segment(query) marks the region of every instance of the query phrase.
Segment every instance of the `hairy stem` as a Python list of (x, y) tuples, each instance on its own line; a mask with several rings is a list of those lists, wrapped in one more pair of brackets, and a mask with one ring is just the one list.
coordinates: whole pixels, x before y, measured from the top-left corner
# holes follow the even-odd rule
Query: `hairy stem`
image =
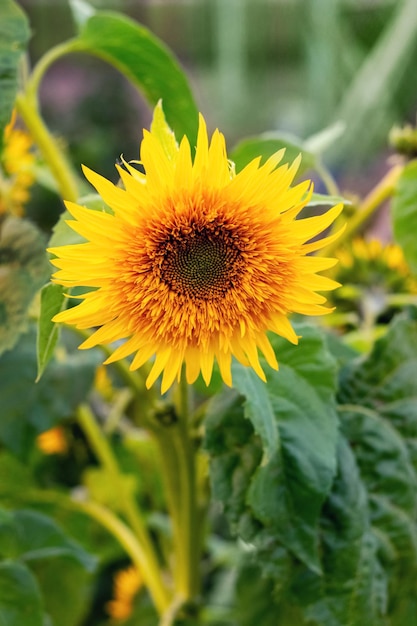
[(168, 506), (172, 522), (173, 532), (173, 544), (175, 561), (174, 566), (174, 573), (175, 589), (178, 602), (192, 602), (196, 600), (200, 588), (199, 571), (200, 549), (200, 535), (198, 527), (198, 512), (196, 498), (196, 470), (195, 447), (191, 437), (189, 416), (188, 395), (189, 390), (186, 382), (182, 380), (176, 389), (174, 418), (171, 424), (164, 426), (160, 425), (154, 428), (154, 435), (158, 443), (161, 454), (161, 464)]

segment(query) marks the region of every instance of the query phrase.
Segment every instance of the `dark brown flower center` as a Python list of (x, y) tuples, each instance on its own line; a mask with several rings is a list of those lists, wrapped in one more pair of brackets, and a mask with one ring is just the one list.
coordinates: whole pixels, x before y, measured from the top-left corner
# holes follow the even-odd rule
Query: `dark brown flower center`
[(235, 285), (242, 270), (242, 261), (241, 252), (236, 242), (230, 232), (209, 228), (197, 231), (190, 228), (189, 232), (181, 232), (175, 236), (171, 236), (167, 242), (160, 267), (160, 279), (176, 293), (190, 297), (204, 300), (221, 298), (229, 289)]

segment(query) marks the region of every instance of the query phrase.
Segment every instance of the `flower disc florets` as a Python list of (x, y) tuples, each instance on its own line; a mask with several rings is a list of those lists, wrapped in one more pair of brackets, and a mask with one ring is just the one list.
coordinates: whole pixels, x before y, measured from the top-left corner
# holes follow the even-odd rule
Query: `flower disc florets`
[(278, 368), (277, 360), (265, 333), (270, 330), (297, 344), (298, 339), (288, 320), (290, 312), (318, 315), (329, 311), (323, 305), (325, 298), (315, 292), (334, 288), (337, 283), (316, 273), (333, 266), (335, 259), (315, 258), (309, 254), (331, 241), (333, 235), (318, 242), (312, 240), (332, 223), (343, 208), (339, 205), (320, 216), (298, 220), (297, 216), (309, 200), (312, 188), (309, 180), (291, 187), (300, 160), (277, 167), (285, 151), (274, 154), (263, 166), (257, 158), (236, 175), (227, 158), (223, 135), (216, 130), (209, 145), (204, 119), (200, 117), (198, 140), (194, 159), (187, 139), (168, 148), (158, 132), (145, 133), (141, 148), (141, 160), (145, 174), (128, 164), (119, 171), (125, 190), (85, 168), (86, 176), (112, 210), (112, 214), (93, 211), (71, 203), (66, 204), (75, 219), (69, 224), (88, 242), (51, 249), (57, 258), (52, 261), (59, 268), (55, 281), (66, 286), (82, 285), (95, 288), (83, 296), (82, 303), (57, 315), (54, 319), (84, 328), (99, 327), (81, 347), (87, 348), (100, 344), (126, 339), (114, 352), (107, 363), (134, 354), (130, 368), (135, 369), (155, 357), (146, 385), (151, 386), (163, 371), (162, 392), (166, 391), (179, 376), (185, 362), (187, 382), (193, 383), (201, 371), (206, 384), (210, 382), (215, 358), (223, 379), (230, 386), (232, 354), (244, 365), (250, 366), (265, 380), (258, 356), (259, 348), (270, 366)]

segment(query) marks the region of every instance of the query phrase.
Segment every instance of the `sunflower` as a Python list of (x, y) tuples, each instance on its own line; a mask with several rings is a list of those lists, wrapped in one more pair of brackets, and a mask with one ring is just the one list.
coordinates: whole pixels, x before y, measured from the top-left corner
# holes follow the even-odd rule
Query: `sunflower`
[(251, 366), (261, 379), (266, 380), (259, 359), (259, 349), (271, 367), (278, 369), (277, 359), (265, 332), (270, 330), (296, 344), (299, 340), (288, 319), (290, 313), (320, 315), (330, 311), (322, 305), (327, 300), (316, 292), (335, 288), (338, 283), (317, 273), (333, 266), (337, 260), (311, 256), (313, 252), (331, 242), (338, 234), (315, 240), (340, 214), (343, 205), (334, 206), (323, 215), (301, 219), (296, 218), (311, 198), (312, 184), (306, 181), (291, 187), (301, 159), (278, 167), (285, 153), (282, 149), (262, 164), (259, 156), (237, 174), (227, 156), (224, 137), (217, 129), (209, 142), (204, 119), (201, 115), (194, 161), (188, 139), (184, 137), (179, 146), (168, 132), (162, 132), (155, 119), (150, 132), (145, 130), (141, 148), (142, 173), (128, 163), (117, 167), (124, 190), (86, 167), (83, 173), (113, 212), (97, 212), (70, 202), (66, 205), (74, 219), (67, 222), (87, 242), (53, 248), (56, 282), (67, 287), (83, 286), (91, 289), (81, 297), (82, 303), (55, 316), (54, 321), (72, 324), (81, 329), (100, 327), (79, 347), (88, 348), (125, 339), (105, 362), (110, 363), (134, 354), (130, 367), (134, 371), (154, 356), (153, 364), (146, 382), (148, 389), (163, 372), (161, 392), (165, 393), (180, 375), (184, 362), (187, 383), (194, 383), (200, 372), (206, 384), (210, 382), (215, 359), (225, 384), (232, 385), (231, 366), (232, 355), (246, 366)]
[(4, 133), (4, 144), (2, 153), (0, 157), (0, 214), (8, 212), (20, 217), (24, 214), (24, 206), (28, 201), (30, 197), (29, 190), (34, 182), (34, 178), (33, 169), (35, 161), (35, 157), (32, 151), (33, 146), (33, 142), (30, 136), (23, 130), (16, 127), (16, 115), (14, 111), (11, 121), (6, 127)]

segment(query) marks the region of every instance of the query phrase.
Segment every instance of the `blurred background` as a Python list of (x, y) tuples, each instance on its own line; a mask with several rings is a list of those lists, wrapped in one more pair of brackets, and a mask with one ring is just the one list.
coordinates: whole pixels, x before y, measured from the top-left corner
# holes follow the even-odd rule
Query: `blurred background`
[[(269, 131), (282, 131), (305, 139), (340, 120), (345, 129), (325, 155), (326, 163), (343, 185), (358, 187), (358, 192), (371, 187), (373, 178), (379, 178), (388, 154), (387, 135), (394, 123), (415, 122), (417, 99), (417, 0), (91, 0), (90, 4), (101, 10), (117, 10), (145, 25), (175, 53), (190, 79), (198, 106), (205, 116), (211, 129), (218, 127), (225, 133), (229, 148), (244, 137)], [(59, 61), (50, 69), (42, 85), (43, 113), (50, 127), (65, 139), (75, 163), (84, 163), (114, 179), (114, 162), (122, 152), (128, 159), (137, 158), (142, 131), (150, 123), (150, 112), (140, 97), (115, 70), (101, 61), (88, 56), (73, 55)], [(73, 35), (75, 29), (67, 0), (19, 0), (29, 17), (33, 33), (30, 50), (32, 64), (48, 49)]]

